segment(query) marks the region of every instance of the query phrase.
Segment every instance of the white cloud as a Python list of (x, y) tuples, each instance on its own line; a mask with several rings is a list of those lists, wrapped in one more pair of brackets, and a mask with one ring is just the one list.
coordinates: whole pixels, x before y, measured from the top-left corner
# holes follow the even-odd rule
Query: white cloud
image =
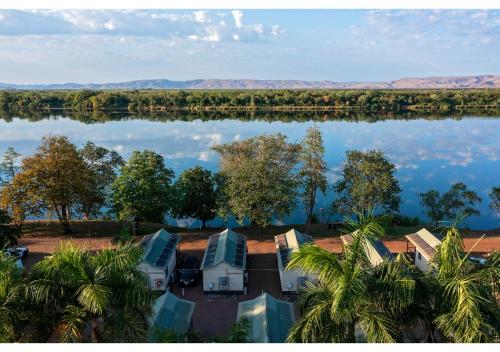
[(243, 12), (239, 10), (233, 10), (232, 13), (235, 25), (238, 28), (242, 28), (243, 26), (242, 20), (243, 16)]
[(207, 12), (202, 10), (197, 11), (193, 12), (194, 17), (196, 22), (204, 23), (209, 22), (211, 20)]
[(116, 28), (114, 22), (110, 20), (111, 21), (106, 22), (104, 25), (105, 28), (109, 30), (114, 30)]
[(494, 10), (373, 10), (367, 12), (364, 24), (350, 26), (350, 30), (352, 37), (351, 46), (366, 49), (373, 49), (372, 41), (381, 44), (397, 44), (401, 49), (408, 46), (419, 47), (425, 46), (437, 50), (459, 48), (483, 47), (489, 45), (500, 46), (500, 11)]
[(244, 15), (243, 11), (237, 10), (230, 12), (234, 22), (228, 23), (223, 19), (229, 13), (200, 10), (189, 13), (182, 13), (165, 10), (13, 10), (2, 12), (0, 19), (7, 19), (0, 22), (0, 36), (53, 35), (79, 36), (90, 35), (120, 35), (121, 37), (140, 36), (162, 39), (168, 38), (180, 40), (185, 39), (210, 42), (233, 41), (255, 41), (278, 36), (283, 32), (279, 25), (266, 25), (259, 23), (244, 25), (242, 19)]

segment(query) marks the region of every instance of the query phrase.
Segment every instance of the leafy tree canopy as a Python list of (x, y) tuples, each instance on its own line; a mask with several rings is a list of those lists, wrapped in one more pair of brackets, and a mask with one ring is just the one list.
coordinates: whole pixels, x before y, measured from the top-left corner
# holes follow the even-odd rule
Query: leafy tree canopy
[(462, 210), (470, 215), (479, 215), (479, 211), (474, 208), (475, 204), (481, 202), (481, 198), (473, 191), (468, 189), (466, 185), (462, 183), (455, 183), (448, 191), (441, 195), (438, 190), (431, 190), (427, 192), (419, 194), (422, 205), (425, 209), (428, 217), (436, 223), (443, 220), (447, 220), (455, 218), (459, 210)]
[(295, 170), (299, 159), (300, 145), (286, 142), (286, 136), (279, 134), (256, 137), (241, 141), (216, 146), (212, 148), (220, 155), (220, 166), (221, 174), (227, 178), (224, 187), (227, 197), (229, 210), (241, 222), (247, 219), (261, 226), (269, 225), (273, 217), (283, 217), (290, 213), (296, 205), (297, 191), (299, 181)]
[(174, 176), (174, 172), (165, 166), (164, 159), (161, 155), (149, 150), (142, 151), (134, 151), (131, 157), (122, 167), (119, 175), (114, 182), (112, 186), (113, 192), (113, 203), (119, 219), (125, 220), (148, 221), (162, 222), (166, 212), (172, 208), (171, 204), (173, 192), (171, 183)]
[(68, 243), (63, 243), (60, 250), (43, 259), (33, 267), (31, 280), (28, 287), (28, 292), (32, 300), (54, 314), (54, 327), (61, 342), (138, 342), (145, 341), (148, 334), (147, 316), (151, 314), (152, 296), (147, 285), (147, 278), (136, 268), (142, 257), (141, 250), (131, 243), (112, 249), (103, 249), (96, 254)]
[(327, 166), (324, 157), (325, 150), (324, 149), (321, 131), (316, 127), (312, 127), (307, 130), (307, 133), (302, 145), (300, 156), (300, 160), (302, 164), (299, 174), (301, 180), (302, 192), (301, 197), (306, 209), (306, 223), (309, 224), (312, 222), (314, 207), (318, 190), (324, 194), (326, 193), (327, 187), (327, 180), (326, 176)]
[(381, 151), (372, 150), (364, 152), (355, 150), (346, 152), (347, 158), (343, 166), (341, 173), (342, 178), (335, 184), (334, 189), (339, 194), (339, 198), (333, 203), (333, 208), (343, 214), (349, 215), (358, 212), (365, 212), (370, 209), (382, 208), (387, 211), (394, 212), (398, 211), (401, 200), (400, 195), (401, 189), (398, 181), (395, 175), (396, 168), (394, 164), (387, 160)]
[(212, 219), (216, 216), (217, 202), (217, 187), (215, 178), (211, 171), (202, 168), (197, 166), (181, 173), (175, 184), (176, 201), (173, 207), (173, 215), (177, 217), (190, 217), (198, 219), (202, 221), (202, 227), (205, 228), (206, 222)]
[(490, 208), (494, 211), (498, 213), (500, 213), (500, 187), (493, 187), (491, 192), (489, 194), (490, 200), (491, 198)]

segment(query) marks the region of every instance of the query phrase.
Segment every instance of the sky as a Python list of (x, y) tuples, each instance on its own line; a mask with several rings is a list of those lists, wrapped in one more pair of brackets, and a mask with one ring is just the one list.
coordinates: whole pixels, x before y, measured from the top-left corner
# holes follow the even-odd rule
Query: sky
[(387, 81), (407, 77), (500, 74), (500, 10), (226, 10), (0, 10), (0, 82), (13, 83), (60, 83), (67, 82), (94, 83), (117, 82), (142, 79), (162, 79), (181, 80), (218, 78), (223, 79), (281, 79), (355, 81)]

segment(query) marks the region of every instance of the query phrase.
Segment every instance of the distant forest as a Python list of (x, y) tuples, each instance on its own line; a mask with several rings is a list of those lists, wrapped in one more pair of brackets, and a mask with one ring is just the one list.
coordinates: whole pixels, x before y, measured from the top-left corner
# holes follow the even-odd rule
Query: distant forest
[(73, 90), (59, 91), (0, 91), (0, 110), (18, 114), (24, 111), (54, 110), (58, 109), (76, 112), (90, 112), (116, 110), (133, 113), (147, 113), (169, 111), (188, 111), (192, 112), (215, 111), (280, 111), (284, 112), (305, 111), (354, 111), (388, 113), (428, 111), (436, 113), (471, 112), (491, 112), (497, 113), (500, 109), (500, 89), (466, 89), (462, 90), (150, 90), (116, 91)]

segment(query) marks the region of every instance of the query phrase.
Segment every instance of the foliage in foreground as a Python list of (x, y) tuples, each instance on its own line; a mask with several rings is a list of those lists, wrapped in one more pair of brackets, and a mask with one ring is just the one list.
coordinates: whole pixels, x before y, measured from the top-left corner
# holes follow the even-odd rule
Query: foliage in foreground
[(498, 340), (500, 328), (500, 313), (497, 298), (500, 293), (498, 284), (500, 277), (500, 252), (491, 252), (484, 263), (471, 259), (470, 254), (464, 251), (463, 240), (457, 225), (462, 221), (462, 213), (459, 213), (456, 221), (444, 229), (442, 243), (438, 248), (432, 263), (433, 267), (426, 279), (432, 287), (431, 296), (428, 302), (432, 305), (435, 312), (427, 317), (435, 316), (433, 323), (449, 340), (456, 342), (465, 343), (494, 342)]
[(32, 300), (54, 315), (55, 331), (61, 342), (138, 342), (146, 340), (148, 332), (147, 316), (151, 313), (152, 295), (148, 289), (146, 279), (136, 267), (141, 259), (141, 250), (130, 243), (114, 249), (104, 249), (93, 255), (87, 250), (76, 247), (69, 243), (63, 243), (60, 250), (45, 258), (33, 267), (32, 278), (28, 286), (28, 291)]
[(20, 323), (23, 318), (22, 300), (23, 288), (21, 274), (20, 270), (16, 266), (15, 260), (0, 251), (0, 343), (13, 342), (19, 338), (19, 331)]
[(307, 272), (318, 274), (320, 282), (316, 285), (311, 285), (299, 294), (298, 304), (304, 315), (293, 325), (288, 338), (288, 342), (352, 342), (366, 340), (370, 342), (398, 342), (415, 340), (415, 331), (424, 331), (426, 340), (430, 343), (445, 340), (464, 343), (491, 342), (498, 341), (500, 328), (500, 312), (497, 299), (499, 294), (500, 264), (499, 252), (492, 252), (484, 262), (478, 261), (465, 252), (457, 221), (444, 229), (442, 244), (438, 246), (429, 271), (425, 273), (419, 271), (400, 254), (394, 261), (385, 261), (374, 268), (369, 265), (365, 252), (367, 242), (380, 236), (383, 232), (378, 219), (359, 213), (359, 222), (351, 222), (347, 229), (353, 235), (353, 242), (345, 247), (345, 254), (341, 258), (315, 245), (305, 245), (292, 259), (288, 268), (301, 268)]
[(375, 268), (371, 267), (365, 249), (369, 241), (376, 239), (383, 235), (383, 229), (380, 223), (381, 218), (376, 218), (369, 211), (367, 215), (358, 213), (359, 221), (349, 221), (345, 231), (352, 234), (353, 242), (345, 247), (345, 254), (342, 258), (322, 248), (312, 244), (302, 247), (299, 252), (293, 255), (288, 267), (289, 269), (300, 268), (308, 273), (318, 275), (319, 283), (315, 285), (309, 284), (307, 289), (299, 294), (298, 303), (304, 316), (293, 325), (288, 338), (288, 342), (355, 342), (365, 338), (369, 342), (395, 342), (401, 340), (402, 333), (399, 329), (398, 320), (414, 300), (415, 282), (404, 264), (399, 260), (391, 262), (387, 261)]

